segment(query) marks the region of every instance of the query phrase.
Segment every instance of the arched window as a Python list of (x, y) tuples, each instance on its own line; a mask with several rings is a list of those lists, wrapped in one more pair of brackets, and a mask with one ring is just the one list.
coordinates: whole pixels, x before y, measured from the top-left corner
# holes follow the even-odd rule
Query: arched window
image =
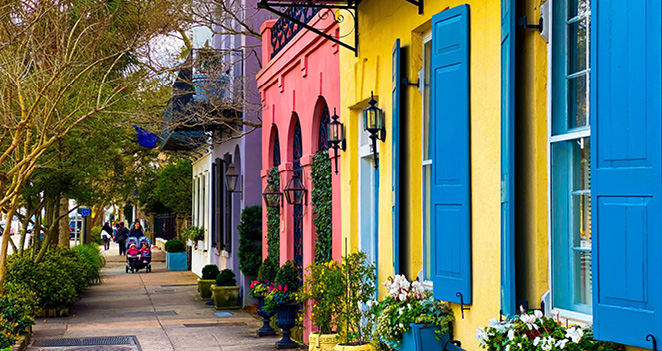
[(328, 126), (330, 122), (330, 117), (329, 110), (327, 105), (325, 105), (322, 111), (321, 117), (319, 125), (318, 138), (318, 150), (326, 150), (329, 148), (328, 135)]
[[(303, 270), (303, 205), (295, 205), (293, 209), (294, 231), (294, 259), (295, 263), (299, 269), (299, 274), (302, 278)], [(302, 173), (301, 161), (302, 153), (302, 142), (301, 127), (299, 121), (297, 120), (294, 130), (293, 141), (293, 164), (294, 172), (297, 172), (301, 177)]]
[(277, 131), (276, 131), (274, 140), (273, 149), (273, 153), (272, 157), (273, 161), (273, 167), (277, 167), (281, 164), (280, 151), (280, 145)]

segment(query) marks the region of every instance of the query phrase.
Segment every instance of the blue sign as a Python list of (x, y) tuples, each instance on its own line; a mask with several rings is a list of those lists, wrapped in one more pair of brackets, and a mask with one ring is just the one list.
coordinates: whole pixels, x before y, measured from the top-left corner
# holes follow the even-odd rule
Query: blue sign
[(92, 211), (88, 208), (81, 208), (80, 214), (83, 216), (90, 216), (91, 212)]

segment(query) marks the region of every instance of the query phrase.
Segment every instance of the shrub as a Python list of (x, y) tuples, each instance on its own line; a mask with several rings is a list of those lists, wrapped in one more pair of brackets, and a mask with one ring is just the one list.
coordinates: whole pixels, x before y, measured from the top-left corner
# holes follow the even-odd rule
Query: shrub
[(205, 280), (212, 280), (219, 276), (220, 271), (218, 267), (218, 266), (211, 264), (204, 266), (202, 270), (202, 279)]
[(298, 291), (300, 284), (299, 274), (299, 270), (293, 260), (289, 260), (279, 269), (274, 282), (277, 288), (280, 284), (281, 287), (287, 287), (290, 292), (294, 292)]
[(33, 316), (35, 307), (34, 302), (27, 298), (10, 294), (0, 295), (0, 318), (4, 319), (6, 322), (14, 326), (13, 331), (17, 334), (25, 331), (29, 326), (34, 325), (34, 320)]
[(304, 282), (303, 290), (298, 296), (299, 302), (311, 302), (311, 304), (305, 303), (303, 305), (306, 310), (311, 309), (312, 323), (318, 327), (321, 334), (330, 334), (335, 332), (337, 324), (339, 311), (342, 310), (341, 299), (345, 293), (344, 277), (340, 266), (334, 261), (330, 261), (325, 263), (320, 263), (309, 265), (306, 270), (306, 275)]
[(257, 280), (260, 282), (265, 282), (272, 283), (274, 282), (279, 269), (278, 265), (274, 261), (271, 257), (267, 257), (262, 263), (258, 271)]
[(45, 264), (51, 264), (55, 267), (60, 267), (53, 269), (67, 276), (73, 284), (77, 295), (83, 292), (95, 278), (94, 273), (94, 269), (83, 257), (78, 251), (58, 246), (56, 247), (49, 248), (44, 257), (42, 263)]
[(238, 251), (239, 265), (239, 269), (247, 276), (253, 276), (257, 275), (261, 264), (261, 246), (255, 243), (261, 239), (262, 227), (262, 210), (260, 206), (252, 206), (244, 209), (241, 215), (241, 221), (237, 228), (239, 232), (239, 247)]
[(101, 233), (102, 227), (97, 226), (90, 228), (90, 234), (88, 239), (90, 243), (99, 245), (103, 244), (103, 242), (101, 238)]
[(3, 351), (6, 348), (11, 348), (15, 343), (18, 339), (18, 334), (15, 330), (17, 323), (11, 323), (0, 316), (0, 347)]
[(343, 258), (342, 268), (346, 292), (340, 300), (341, 304), (344, 308), (339, 315), (339, 320), (344, 323), (343, 327), (338, 330), (342, 345), (361, 345), (367, 343), (374, 321), (372, 308), (366, 308), (365, 306), (372, 305), (376, 289), (375, 287), (376, 275), (374, 263), (369, 262), (365, 252), (357, 252), (349, 255)]
[(101, 282), (100, 270), (105, 264), (105, 260), (104, 256), (100, 253), (99, 246), (94, 244), (86, 244), (84, 245), (75, 246), (73, 250), (77, 251), (81, 256), (89, 265), (88, 277), (91, 279), (88, 283)]
[(184, 239), (189, 239), (195, 242), (195, 241), (200, 240), (204, 240), (204, 228), (196, 226), (192, 226), (187, 228), (182, 231), (181, 236)]
[(220, 272), (216, 278), (216, 286), (236, 286), (236, 282), (235, 275), (233, 271), (229, 269), (224, 269), (224, 270)]
[(165, 251), (171, 253), (179, 253), (186, 252), (186, 245), (183, 241), (176, 239), (171, 239), (173, 240), (168, 240), (165, 245)]

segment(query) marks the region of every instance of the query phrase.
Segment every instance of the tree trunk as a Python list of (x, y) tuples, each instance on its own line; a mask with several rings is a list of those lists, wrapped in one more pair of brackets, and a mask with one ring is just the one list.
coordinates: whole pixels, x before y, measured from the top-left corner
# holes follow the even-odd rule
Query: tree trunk
[(70, 246), (69, 229), (69, 218), (68, 214), (69, 208), (69, 199), (62, 197), (60, 200), (60, 205), (59, 216), (61, 217), (59, 221), (59, 237), (58, 241), (59, 245), (63, 245), (64, 247), (69, 248)]
[[(4, 293), (4, 288), (3, 288), (6, 275), (7, 261), (8, 246), (11, 232), (10, 230), (11, 226), (7, 224), (4, 229), (0, 249), (0, 294)], [(16, 195), (13, 200), (7, 213), (7, 222), (11, 223), (18, 207), (18, 200), (20, 196)]]

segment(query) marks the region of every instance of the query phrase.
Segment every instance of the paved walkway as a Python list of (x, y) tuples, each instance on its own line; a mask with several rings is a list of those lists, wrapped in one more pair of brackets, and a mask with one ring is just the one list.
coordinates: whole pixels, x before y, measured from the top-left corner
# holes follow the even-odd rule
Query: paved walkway
[[(124, 257), (117, 255), (116, 245), (107, 255), (107, 266), (103, 270), (103, 284), (90, 287), (74, 307), (72, 316), (65, 318), (52, 318), (38, 320), (34, 330), (32, 345), (28, 351), (82, 351), (86, 350), (141, 351), (196, 351), (273, 350), (278, 337), (257, 338), (254, 331), (261, 326), (259, 318), (242, 311), (229, 311), (232, 316), (217, 316), (215, 309), (200, 298), (197, 292), (196, 276), (189, 272), (170, 272), (164, 266), (164, 253), (154, 249), (153, 271), (149, 273), (124, 274)], [(52, 339), (100, 337), (135, 336), (135, 345), (124, 346), (44, 347), (53, 345)]]

